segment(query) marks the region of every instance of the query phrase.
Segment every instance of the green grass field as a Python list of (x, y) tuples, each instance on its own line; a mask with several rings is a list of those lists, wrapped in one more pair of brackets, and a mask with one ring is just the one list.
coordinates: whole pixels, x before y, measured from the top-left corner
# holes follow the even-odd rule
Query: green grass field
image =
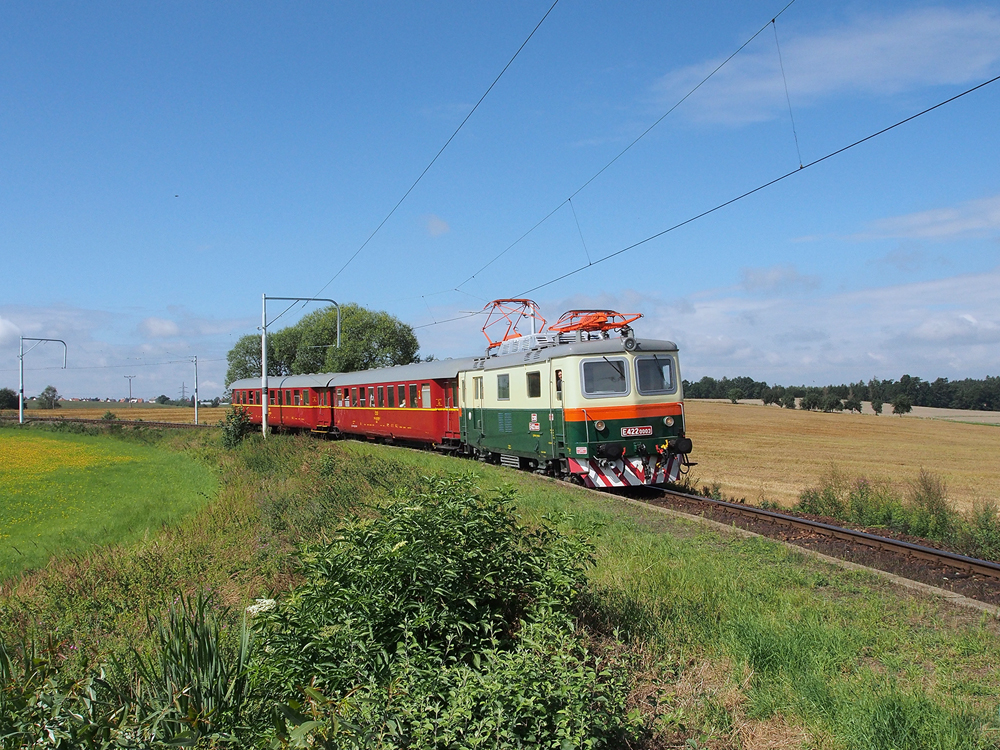
[(216, 481), (209, 467), (178, 453), (151, 446), (106, 437), (0, 428), (0, 579), (44, 565), (52, 554), (79, 553), (95, 545), (128, 541), (177, 520), (202, 506), (214, 491)]
[[(580, 621), (631, 659), (635, 677), (631, 699), (656, 731), (649, 747), (747, 748), (992, 748), (1000, 744), (1000, 619), (894, 586), (877, 575), (846, 570), (814, 559), (771, 541), (737, 536), (532, 475), (428, 453), (352, 442), (332, 443), (279, 435), (263, 443), (255, 435), (233, 452), (220, 451), (215, 435), (170, 436), (185, 453), (173, 454), (183, 465), (196, 452), (219, 465), (220, 487), (216, 496), (181, 522), (128, 544), (94, 548), (85, 555), (0, 586), (0, 637), (9, 640), (59, 633), (67, 672), (78, 675), (133, 646), (147, 648), (146, 611), (162, 612), (178, 592), (209, 590), (219, 602), (233, 606), (230, 623), (237, 624), (243, 607), (255, 597), (284, 596), (300, 581), (292, 556), (296, 544), (324, 539), (345, 519), (373, 514), (389, 494), (420, 492), (424, 476), (471, 471), (482, 488), (512, 485), (523, 520), (533, 524), (546, 518), (564, 532), (587, 535), (596, 546), (587, 605)], [(133, 446), (106, 437), (77, 442), (38, 430), (31, 435), (59, 440), (57, 447), (78, 446), (130, 457)], [(134, 472), (138, 458), (118, 464)]]

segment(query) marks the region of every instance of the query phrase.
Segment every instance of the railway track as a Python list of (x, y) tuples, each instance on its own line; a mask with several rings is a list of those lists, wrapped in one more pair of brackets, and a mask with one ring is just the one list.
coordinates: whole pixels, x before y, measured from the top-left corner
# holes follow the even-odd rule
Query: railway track
[(668, 490), (659, 490), (662, 496), (676, 498), (685, 502), (723, 509), (730, 514), (761, 520), (778, 525), (895, 553), (966, 571), (1000, 581), (1000, 563), (984, 560), (888, 537), (884, 537), (862, 531), (837, 526), (809, 519), (746, 505)]

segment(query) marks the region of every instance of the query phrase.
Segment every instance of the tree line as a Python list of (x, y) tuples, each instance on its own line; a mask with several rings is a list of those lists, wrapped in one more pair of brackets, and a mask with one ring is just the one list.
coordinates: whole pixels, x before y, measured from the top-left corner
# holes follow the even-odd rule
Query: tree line
[[(305, 316), (293, 325), (268, 333), (267, 342), (268, 376), (278, 376), (322, 372), (347, 372), (419, 362), (419, 344), (411, 326), (383, 311), (375, 311), (350, 303), (341, 305), (341, 347), (337, 347), (337, 311), (332, 305)], [(227, 355), (226, 387), (236, 380), (261, 376), (261, 339), (256, 333), (241, 337)]]
[(777, 404), (794, 408), (796, 398), (801, 408), (820, 409), (826, 411), (859, 409), (862, 401), (872, 402), (873, 407), (885, 404), (902, 405), (974, 410), (1000, 411), (1000, 376), (950, 381), (946, 378), (927, 381), (915, 376), (904, 375), (898, 380), (873, 380), (819, 387), (770, 385), (766, 382), (743, 377), (717, 379), (707, 376), (696, 382), (684, 381), (685, 398), (761, 399), (766, 404)]

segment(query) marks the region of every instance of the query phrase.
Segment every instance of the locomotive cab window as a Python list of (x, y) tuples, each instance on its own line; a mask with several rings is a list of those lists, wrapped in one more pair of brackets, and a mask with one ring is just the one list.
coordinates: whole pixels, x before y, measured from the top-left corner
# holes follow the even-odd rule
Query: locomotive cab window
[(563, 380), (563, 372), (560, 368), (555, 371), (555, 380), (556, 396), (557, 400), (562, 400)]
[(628, 394), (630, 390), (628, 376), (628, 362), (623, 358), (613, 358), (601, 357), (600, 359), (586, 360), (581, 364), (583, 387), (583, 396), (590, 398), (595, 398), (616, 396)]
[(635, 360), (636, 372), (636, 379), (639, 392), (643, 395), (651, 395), (672, 393), (676, 391), (676, 386), (673, 374), (673, 359), (668, 356), (660, 356), (654, 355), (649, 357), (640, 357)]
[(510, 395), (509, 374), (499, 374), (497, 377), (497, 396), (498, 400), (510, 400)]
[(541, 398), (541, 385), (540, 372), (528, 372), (526, 376), (527, 394), (529, 398)]

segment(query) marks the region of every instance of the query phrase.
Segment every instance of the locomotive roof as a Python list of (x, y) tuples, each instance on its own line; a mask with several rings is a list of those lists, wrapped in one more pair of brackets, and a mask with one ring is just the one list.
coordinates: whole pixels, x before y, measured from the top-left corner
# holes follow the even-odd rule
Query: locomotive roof
[[(269, 376), (269, 388), (321, 388), (383, 382), (398, 382), (455, 378), (460, 371), (492, 370), (567, 356), (584, 356), (620, 354), (626, 351), (622, 337), (546, 345), (492, 357), (474, 357), (438, 360), (348, 373), (321, 373), (286, 376)], [(632, 353), (677, 351), (677, 345), (669, 340), (636, 339), (636, 346)], [(235, 381), (230, 385), (230, 389), (254, 389), (260, 387), (260, 377)]]

